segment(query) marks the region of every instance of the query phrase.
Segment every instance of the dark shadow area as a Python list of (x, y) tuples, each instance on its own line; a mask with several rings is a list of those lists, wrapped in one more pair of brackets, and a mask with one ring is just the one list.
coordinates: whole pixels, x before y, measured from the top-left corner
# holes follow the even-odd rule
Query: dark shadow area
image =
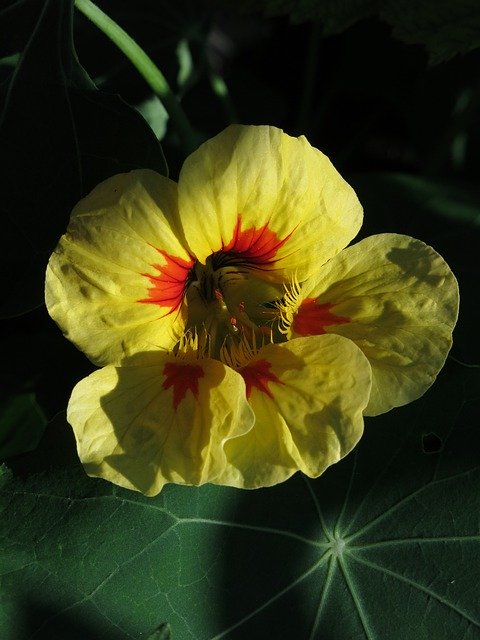
[(26, 478), (41, 472), (81, 466), (77, 455), (74, 435), (71, 427), (66, 420), (65, 412), (61, 412), (48, 424), (38, 447), (33, 451), (6, 460), (7, 467), (12, 470), (13, 474), (21, 478)]
[[(326, 564), (297, 588), (291, 588), (293, 583), (318, 560), (321, 552), (298, 539), (294, 535), (313, 540), (321, 538), (321, 531), (314, 503), (303, 478), (298, 474), (283, 484), (272, 488), (241, 492), (237, 511), (231, 515), (232, 521), (245, 525), (252, 524), (252, 531), (232, 529), (221, 540), (223, 576), (219, 591), (222, 595), (222, 600), (219, 604), (219, 631), (227, 629), (244, 620), (242, 624), (226, 635), (230, 640), (273, 638), (280, 640), (295, 638), (309, 638), (312, 624), (312, 607), (326, 573)], [(264, 527), (272, 532), (257, 531), (254, 527)], [(306, 584), (313, 590), (310, 594)]]
[(422, 446), (424, 454), (435, 454), (439, 453), (442, 449), (442, 439), (436, 434), (431, 432), (422, 436)]
[(14, 640), (123, 640), (127, 635), (119, 635), (100, 627), (97, 621), (93, 623), (73, 612), (58, 613), (54, 606), (42, 603), (40, 599), (29, 597), (20, 605), (18, 614), (20, 631)]

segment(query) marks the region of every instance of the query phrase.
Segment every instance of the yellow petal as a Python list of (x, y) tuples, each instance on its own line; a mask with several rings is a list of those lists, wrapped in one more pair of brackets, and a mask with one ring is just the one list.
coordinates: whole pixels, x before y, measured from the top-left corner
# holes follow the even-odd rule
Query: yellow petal
[(177, 184), (152, 171), (140, 170), (114, 176), (99, 185), (74, 208), (67, 232), (61, 239), (49, 262), (46, 279), (46, 303), (50, 314), (69, 338), (96, 364), (118, 364), (125, 355), (161, 347), (170, 348), (183, 330), (185, 312), (182, 306), (185, 280), (193, 261), (176, 237)]
[(341, 177), (326, 156), (311, 146), (304, 137), (292, 138), (275, 127), (234, 125), (205, 143), (185, 161), (179, 180), (179, 211), (185, 239), (192, 253), (203, 263), (211, 253), (220, 252), (232, 254), (246, 268), (253, 267), (258, 277), (268, 277), (279, 282), (295, 274), (302, 280), (349, 243), (357, 233), (362, 223), (362, 209), (353, 190)]
[(159, 353), (145, 353), (132, 356), (120, 367), (108, 366), (95, 372), (78, 383), (72, 393), (66, 417), (74, 429), (80, 459), (89, 475), (103, 478), (118, 485), (150, 495), (156, 495), (166, 483), (174, 483), (198, 485), (208, 482), (222, 472), (226, 464), (224, 448), (228, 440), (244, 433), (253, 426), (254, 416), (245, 398), (245, 386), (241, 376), (221, 363), (211, 359), (177, 358)]
[(371, 384), (371, 371), (367, 359), (353, 343), (338, 336), (317, 336), (295, 339), (279, 345), (271, 344), (261, 348), (256, 357), (240, 371), (245, 380), (248, 399), (255, 414), (255, 425), (248, 433), (227, 443), (225, 449), (229, 462), (223, 473), (215, 479), (214, 483), (249, 488), (273, 485), (283, 481), (299, 470), (311, 477), (317, 477), (330, 465), (338, 461), (355, 446), (363, 432), (363, 411), (368, 401)]
[(445, 261), (430, 247), (410, 237), (393, 234), (383, 234), (370, 237), (343, 251), (320, 269), (317, 276), (305, 284), (301, 295), (308, 300), (300, 308), (292, 326), (292, 335), (311, 335), (315, 333), (334, 333), (350, 338), (359, 346), (368, 358), (372, 367), (373, 380), (371, 397), (365, 415), (376, 415), (405, 404), (421, 396), (433, 382), (444, 363), (452, 342), (452, 331), (458, 315), (458, 288), (456, 280)]

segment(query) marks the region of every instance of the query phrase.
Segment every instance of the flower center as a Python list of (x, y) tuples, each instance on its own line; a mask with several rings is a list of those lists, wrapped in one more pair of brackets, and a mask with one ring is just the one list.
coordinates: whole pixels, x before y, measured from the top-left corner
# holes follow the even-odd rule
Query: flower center
[(262, 282), (252, 277), (248, 270), (228, 259), (228, 254), (223, 258), (215, 254), (207, 258), (205, 265), (196, 262), (190, 273), (185, 295), (188, 307), (187, 331), (195, 331), (199, 336), (204, 335), (208, 342), (208, 350), (212, 358), (222, 359), (225, 349), (245, 341), (251, 345), (261, 346), (265, 341), (270, 342), (272, 338), (272, 322), (277, 315), (262, 304), (250, 304), (243, 299), (244, 294), (256, 287), (262, 287)]

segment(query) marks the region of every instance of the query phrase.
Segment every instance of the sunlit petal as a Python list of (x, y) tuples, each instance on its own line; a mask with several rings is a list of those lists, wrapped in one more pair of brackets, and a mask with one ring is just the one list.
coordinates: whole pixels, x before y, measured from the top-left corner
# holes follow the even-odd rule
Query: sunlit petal
[(431, 248), (420, 241), (406, 236), (391, 234), (382, 234), (370, 237), (343, 251), (320, 269), (318, 275), (306, 284), (302, 294), (306, 299), (292, 323), (292, 335), (308, 335), (324, 333), (335, 333), (349, 338), (359, 346), (368, 358), (372, 367), (373, 381), (371, 397), (365, 415), (376, 415), (420, 397), (432, 383), (444, 363), (452, 342), (452, 331), (458, 315), (458, 288), (456, 280), (445, 261)]
[(225, 449), (230, 464), (214, 482), (249, 488), (273, 485), (283, 481), (299, 470), (311, 477), (317, 477), (330, 465), (338, 461), (354, 447), (363, 433), (363, 411), (368, 401), (371, 384), (371, 370), (368, 361), (359, 349), (350, 341), (337, 336), (318, 336), (295, 339), (280, 345), (270, 344), (260, 349), (256, 357), (239, 371), (245, 379), (247, 396), (255, 415), (255, 424), (252, 430), (239, 438), (228, 442)]
[(254, 419), (252, 411), (245, 398), (245, 385), (241, 376), (221, 363), (211, 359), (179, 358), (159, 353), (142, 353), (127, 359), (121, 367), (108, 366), (95, 372), (78, 383), (73, 391), (68, 410), (67, 417), (75, 432), (79, 456), (88, 474), (101, 477), (121, 486), (136, 490), (148, 495), (155, 495), (168, 483), (199, 485), (212, 480), (222, 472), (226, 464), (224, 449), (228, 440), (243, 434), (252, 427)]
[(101, 183), (74, 208), (67, 232), (61, 239), (49, 262), (46, 281), (46, 302), (50, 314), (68, 337), (97, 364), (117, 364), (125, 354), (173, 346), (184, 325), (183, 297), (186, 279), (193, 261), (176, 237), (175, 224), (177, 213), (177, 187), (175, 183), (152, 171), (143, 170), (115, 176)]
[(234, 125), (204, 144), (185, 161), (179, 180), (179, 211), (185, 240), (193, 254), (203, 261), (216, 252), (229, 253), (241, 260), (244, 265), (255, 269), (258, 277), (280, 280), (294, 273), (302, 279), (348, 244), (357, 233), (362, 221), (362, 209), (353, 190), (341, 177), (326, 156), (310, 145), (304, 137), (293, 138), (274, 127), (262, 126), (258, 127)]

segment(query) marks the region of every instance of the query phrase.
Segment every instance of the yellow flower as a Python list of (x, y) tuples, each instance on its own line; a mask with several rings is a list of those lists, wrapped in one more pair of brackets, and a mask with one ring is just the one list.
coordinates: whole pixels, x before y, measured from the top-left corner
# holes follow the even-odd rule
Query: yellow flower
[(369, 261), (362, 261), (364, 249), (343, 248), (357, 235), (363, 212), (354, 192), (322, 153), (310, 146), (304, 137), (293, 139), (274, 127), (232, 126), (200, 147), (185, 162), (177, 184), (147, 169), (115, 176), (101, 184), (74, 208), (68, 229), (50, 259), (46, 282), (46, 301), (49, 312), (67, 336), (96, 364), (104, 366), (74, 388), (66, 415), (75, 432), (80, 459), (88, 473), (153, 496), (168, 482), (199, 484), (209, 482), (251, 488), (279, 483), (299, 470), (314, 478), (350, 451), (362, 435), (364, 409), (373, 414), (414, 399), (424, 391), (444, 362), (456, 316), (457, 286), (446, 264), (433, 250), (410, 238), (386, 235), (368, 239)]

